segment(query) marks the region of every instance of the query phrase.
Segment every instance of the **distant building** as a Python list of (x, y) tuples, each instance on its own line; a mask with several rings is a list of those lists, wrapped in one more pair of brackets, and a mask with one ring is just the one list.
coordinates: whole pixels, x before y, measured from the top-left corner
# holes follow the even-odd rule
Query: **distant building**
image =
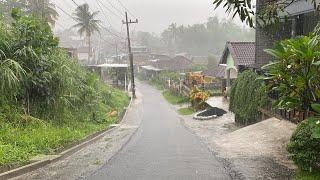
[(132, 46), (132, 48), (131, 49), (133, 54), (150, 54), (150, 50), (145, 46)]
[(78, 58), (78, 53), (77, 48), (62, 48), (65, 49), (69, 57), (77, 60)]
[(203, 74), (205, 77), (209, 77), (219, 79), (225, 79), (227, 78), (226, 73), (226, 68), (225, 66), (221, 66), (217, 65), (217, 66), (210, 68), (204, 71), (203, 70)]
[(177, 57), (166, 59), (158, 59), (152, 60), (151, 59), (150, 64), (154, 67), (168, 71), (183, 72), (187, 72), (191, 70), (192, 64), (193, 64), (191, 60), (183, 56), (175, 56)]
[(165, 60), (169, 60), (172, 58), (170, 56), (163, 54), (155, 54), (151, 53), (150, 55), (151, 59)]
[(238, 74), (239, 73), (248, 68), (250, 68), (254, 67), (255, 63), (255, 43), (253, 42), (227, 42), (223, 53), (219, 63), (220, 66), (225, 66), (225, 76), (227, 81), (226, 84), (227, 87), (230, 87), (231, 83), (230, 84), (232, 78), (233, 79), (237, 78)]
[[(80, 64), (87, 65), (94, 64), (93, 59), (94, 61), (94, 48), (89, 49), (89, 47), (85, 46), (77, 48), (78, 53), (78, 57)], [(89, 55), (91, 50), (91, 56), (89, 59)]]
[(193, 56), (192, 55), (191, 60), (194, 64), (204, 65), (208, 65), (208, 57), (206, 56)]
[(160, 69), (159, 69), (150, 65), (146, 65), (148, 66), (141, 66), (141, 70), (140, 72), (142, 76), (143, 79), (145, 80), (149, 80), (160, 73), (161, 72), (164, 70)]
[(97, 65), (89, 65), (85, 66), (87, 69), (98, 74), (101, 80), (106, 83), (115, 87), (122, 88), (126, 90), (130, 89), (129, 88), (130, 80), (129, 69), (129, 65), (127, 64), (101, 64)]

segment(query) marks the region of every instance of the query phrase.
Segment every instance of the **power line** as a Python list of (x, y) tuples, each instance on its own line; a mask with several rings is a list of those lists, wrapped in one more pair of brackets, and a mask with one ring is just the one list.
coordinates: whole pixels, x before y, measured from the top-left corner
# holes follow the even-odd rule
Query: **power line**
[(72, 1), (75, 5), (79, 7), (79, 5), (73, 0)]
[(110, 2), (112, 1), (106, 0), (108, 3), (108, 4), (112, 5), (110, 6), (113, 7), (117, 12), (118, 10), (118, 14), (119, 12), (122, 16), (123, 12), (116, 7)]
[(125, 38), (118, 35), (114, 33), (107, 28), (99, 24), (99, 26), (103, 29), (104, 29), (112, 35), (121, 39), (125, 39)]
[[(96, 0), (96, 2), (101, 10), (103, 15), (104, 15), (108, 24), (110, 25), (111, 29), (113, 29), (112, 25), (111, 24), (108, 20), (108, 18), (104, 11), (103, 10), (103, 9), (100, 4), (98, 0)], [(111, 31), (106, 28), (105, 28), (109, 33), (113, 33)], [(121, 34), (117, 32), (120, 36), (121, 36)], [(122, 36), (121, 38), (123, 38)]]
[[(124, 39), (124, 38), (112, 32), (105, 27), (101, 26), (103, 25), (97, 24), (108, 32), (111, 34), (109, 35), (112, 35), (118, 38), (123, 39)], [(76, 21), (74, 17), (68, 13), (60, 7), (56, 5), (57, 7), (58, 8), (69, 17), (73, 20)]]
[(60, 7), (57, 5), (55, 6), (59, 9), (73, 20), (75, 20), (75, 18), (64, 10)]
[(117, 0), (120, 5), (121, 6), (132, 16), (135, 18), (137, 18), (127, 9), (129, 8), (126, 8), (120, 0)]
[(99, 0), (96, 1), (98, 1), (102, 4), (101, 5), (114, 15), (121, 19), (123, 18), (121, 16), (117, 14), (103, 3)]

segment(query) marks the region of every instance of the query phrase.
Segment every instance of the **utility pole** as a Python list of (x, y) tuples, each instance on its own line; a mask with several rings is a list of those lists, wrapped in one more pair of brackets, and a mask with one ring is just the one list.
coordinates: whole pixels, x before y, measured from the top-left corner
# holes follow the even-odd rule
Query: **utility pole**
[(137, 19), (134, 21), (133, 22), (130, 18), (130, 21), (128, 21), (128, 17), (127, 12), (125, 12), (125, 16), (126, 20), (122, 22), (124, 23), (122, 24), (126, 24), (127, 30), (128, 47), (129, 54), (130, 66), (131, 74), (132, 94), (133, 98), (136, 98), (135, 87), (134, 73), (133, 56), (131, 49), (130, 34), (129, 28), (129, 24), (138, 23), (138, 19)]

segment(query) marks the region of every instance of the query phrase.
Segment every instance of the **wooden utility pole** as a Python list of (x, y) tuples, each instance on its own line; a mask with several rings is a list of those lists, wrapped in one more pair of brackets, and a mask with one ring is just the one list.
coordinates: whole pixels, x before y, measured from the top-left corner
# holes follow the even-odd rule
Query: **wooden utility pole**
[(129, 54), (130, 66), (131, 74), (132, 94), (133, 98), (136, 98), (135, 87), (134, 73), (133, 56), (131, 49), (130, 34), (129, 28), (129, 24), (138, 23), (138, 19), (137, 19), (134, 21), (133, 22), (130, 18), (130, 21), (128, 21), (128, 17), (127, 12), (125, 12), (125, 16), (126, 20), (122, 22), (124, 23), (122, 24), (126, 24), (127, 30), (128, 47)]

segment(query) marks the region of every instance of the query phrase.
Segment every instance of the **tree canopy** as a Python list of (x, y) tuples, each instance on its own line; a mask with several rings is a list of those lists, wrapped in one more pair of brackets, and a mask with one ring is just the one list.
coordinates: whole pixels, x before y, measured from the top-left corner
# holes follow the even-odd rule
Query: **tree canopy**
[(224, 48), (227, 41), (254, 41), (254, 31), (251, 29), (243, 28), (230, 21), (221, 21), (216, 17), (210, 17), (206, 23), (190, 25), (187, 26), (183, 25), (179, 25), (175, 23), (170, 24), (167, 29), (166, 29), (161, 33), (160, 37), (155, 34), (150, 33), (146, 32), (137, 32), (137, 39), (139, 43), (148, 47), (153, 51), (168, 53), (172, 55), (176, 53), (187, 53), (192, 55), (205, 56), (212, 54), (219, 56), (222, 52)]
[(11, 12), (14, 8), (22, 10), (22, 14), (29, 15), (33, 15), (39, 17), (40, 19), (49, 23), (53, 26), (59, 15), (56, 10), (54, 4), (49, 0), (9, 0), (3, 1), (5, 0), (0, 0), (0, 10), (2, 10), (3, 14), (0, 14), (1, 15), (5, 16), (6, 19), (11, 19)]
[[(254, 5), (255, 1), (251, 0), (214, 0), (213, 4), (214, 4), (216, 8), (223, 6), (227, 14), (231, 14), (233, 18), (237, 16), (244, 22), (251, 27), (254, 27), (254, 18), (257, 18), (257, 22), (262, 26), (266, 26), (281, 22), (280, 21), (280, 17), (286, 19), (290, 14), (286, 12), (286, 8), (290, 5), (300, 0), (294, 0), (272, 1), (263, 1), (265, 2), (259, 9), (259, 13), (255, 17), (255, 12), (256, 6)], [(320, 4), (315, 0), (304, 0), (311, 3), (318, 12), (320, 8)]]
[(90, 60), (91, 54), (91, 39), (92, 35), (96, 32), (99, 32), (99, 26), (100, 20), (95, 19), (99, 12), (98, 11), (92, 12), (91, 12), (88, 4), (86, 3), (77, 7), (74, 14), (74, 19), (78, 22), (73, 27), (78, 29), (78, 32), (80, 36), (86, 35), (84, 36), (86, 36), (89, 47), (89, 54), (88, 61)]

